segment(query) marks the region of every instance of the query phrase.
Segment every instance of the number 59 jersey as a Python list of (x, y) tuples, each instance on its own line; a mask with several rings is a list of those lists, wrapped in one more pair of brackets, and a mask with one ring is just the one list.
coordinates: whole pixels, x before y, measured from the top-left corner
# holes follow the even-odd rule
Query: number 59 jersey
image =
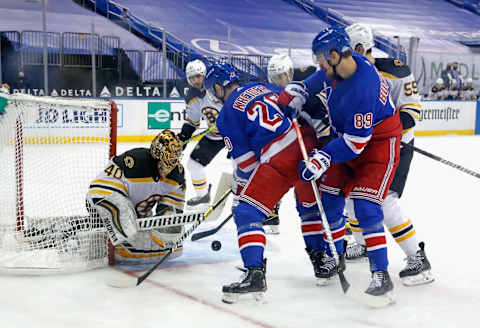
[(420, 97), (415, 79), (409, 67), (397, 59), (391, 58), (375, 58), (375, 66), (385, 79), (386, 78), (391, 86), (391, 94), (392, 100), (395, 105), (396, 109), (400, 111), (400, 119), (403, 127), (402, 136), (402, 141), (408, 143), (414, 138), (414, 128), (419, 120), (421, 111)]

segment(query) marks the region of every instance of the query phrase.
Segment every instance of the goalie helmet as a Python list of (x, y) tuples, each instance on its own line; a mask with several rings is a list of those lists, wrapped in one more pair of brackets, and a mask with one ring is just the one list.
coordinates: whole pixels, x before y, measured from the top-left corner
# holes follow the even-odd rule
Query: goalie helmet
[(269, 60), (267, 69), (268, 71), (268, 79), (270, 83), (275, 84), (281, 86), (285, 86), (293, 80), (293, 76), (294, 72), (293, 63), (289, 56), (285, 54), (279, 54), (274, 56)]
[(359, 23), (355, 23), (345, 28), (345, 30), (348, 35), (350, 39), (350, 46), (354, 49), (359, 44), (363, 46), (365, 52), (374, 47), (374, 38), (372, 30), (369, 26)]
[(153, 158), (157, 161), (157, 165), (160, 176), (164, 177), (167, 175), (180, 163), (182, 155), (182, 148), (183, 144), (177, 137), (174, 133), (167, 129), (165, 129), (154, 138), (151, 144), (150, 149), (150, 153)]
[(205, 77), (206, 73), (206, 66), (201, 60), (197, 59), (192, 61), (191, 61), (186, 65), (186, 69), (185, 70), (188, 84), (194, 87), (199, 87), (193, 83), (191, 79), (196, 76), (199, 75)]

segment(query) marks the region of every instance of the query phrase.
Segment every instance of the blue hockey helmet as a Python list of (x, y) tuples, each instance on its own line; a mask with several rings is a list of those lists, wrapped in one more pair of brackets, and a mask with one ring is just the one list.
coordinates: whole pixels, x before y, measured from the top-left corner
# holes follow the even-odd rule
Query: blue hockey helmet
[(333, 25), (330, 27), (326, 28), (316, 35), (312, 42), (312, 49), (314, 60), (315, 62), (319, 62), (319, 55), (323, 55), (328, 62), (330, 59), (330, 55), (331, 51), (335, 51), (341, 55), (345, 54), (352, 51), (350, 44), (350, 39), (348, 35), (343, 27), (339, 25)]
[(232, 83), (240, 81), (238, 75), (234, 67), (227, 63), (222, 64), (215, 64), (210, 67), (207, 71), (205, 79), (205, 88), (207, 92), (222, 100), (224, 94), (220, 95), (216, 94), (215, 86), (216, 84), (220, 85), (223, 89), (228, 86)]

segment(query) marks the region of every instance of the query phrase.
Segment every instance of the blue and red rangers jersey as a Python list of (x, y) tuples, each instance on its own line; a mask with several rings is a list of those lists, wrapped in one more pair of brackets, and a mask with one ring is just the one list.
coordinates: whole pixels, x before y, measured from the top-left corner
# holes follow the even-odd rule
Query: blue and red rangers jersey
[(355, 53), (351, 55), (357, 64), (357, 70), (351, 77), (345, 80), (329, 81), (324, 70), (318, 71), (304, 81), (309, 94), (315, 94), (321, 92), (327, 101), (327, 107), (331, 128), (331, 135), (336, 138), (321, 149), (331, 157), (331, 162), (343, 162), (355, 159), (363, 150), (371, 139), (385, 138), (399, 135), (400, 123), (394, 120), (388, 122), (388, 126), (384, 126), (380, 129), (374, 128), (395, 114), (395, 107), (391, 100), (390, 93), (390, 86), (386, 79), (382, 78), (373, 65), (364, 57)]
[(260, 163), (262, 152), (266, 146), (277, 138), (281, 136), (292, 127), (291, 121), (283, 115), (277, 104), (278, 95), (283, 89), (273, 85), (264, 83), (252, 82), (244, 85), (234, 90), (228, 98), (221, 110), (216, 122), (217, 128), (222, 136), (229, 151), (237, 166), (237, 175), (241, 178), (248, 178), (253, 171)]

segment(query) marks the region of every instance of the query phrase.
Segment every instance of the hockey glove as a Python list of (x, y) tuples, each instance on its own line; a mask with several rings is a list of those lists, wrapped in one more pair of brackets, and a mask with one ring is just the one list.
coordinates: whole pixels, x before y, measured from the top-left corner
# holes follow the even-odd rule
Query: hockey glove
[(325, 152), (314, 149), (311, 153), (308, 162), (304, 160), (299, 162), (298, 166), (300, 177), (303, 181), (307, 182), (318, 179), (330, 166), (330, 156)]
[[(280, 94), (278, 100), (278, 104), (281, 105), (284, 110), (286, 115), (291, 117), (292, 109), (295, 111), (294, 113), (297, 114), (301, 110), (303, 105), (305, 104), (308, 97), (308, 93), (305, 86), (303, 82), (290, 82)], [(288, 109), (289, 106), (291, 109)]]

